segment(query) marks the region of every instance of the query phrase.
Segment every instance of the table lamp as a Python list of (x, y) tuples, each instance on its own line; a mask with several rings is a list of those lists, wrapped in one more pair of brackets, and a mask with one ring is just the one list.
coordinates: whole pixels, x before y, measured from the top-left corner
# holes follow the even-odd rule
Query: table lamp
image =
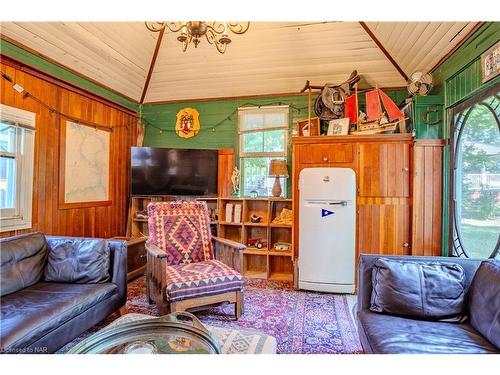
[(287, 165), (286, 160), (274, 159), (270, 161), (269, 173), (269, 177), (275, 177), (275, 180), (272, 191), (272, 195), (275, 197), (280, 197), (282, 191), (280, 181), (280, 177), (289, 177), (287, 169)]

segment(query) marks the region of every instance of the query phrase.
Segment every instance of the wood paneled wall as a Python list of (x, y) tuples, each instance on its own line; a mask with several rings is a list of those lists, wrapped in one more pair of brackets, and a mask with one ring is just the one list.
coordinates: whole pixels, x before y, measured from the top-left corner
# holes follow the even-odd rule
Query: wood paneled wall
[(36, 113), (35, 159), (34, 178), (32, 228), (28, 230), (6, 232), (0, 233), (2, 237), (33, 231), (41, 231), (46, 234), (75, 236), (106, 237), (125, 235), (128, 206), (130, 169), (130, 147), (135, 145), (137, 120), (133, 113), (81, 95), (71, 90), (21, 71), (20, 66), (10, 60), (2, 59), (0, 69), (28, 91), (48, 104), (79, 120), (83, 123), (90, 122), (112, 128), (110, 143), (110, 171), (111, 175), (110, 194), (113, 203), (109, 206), (63, 209), (58, 206), (58, 190), (60, 154), (60, 127), (67, 121), (64, 117), (54, 114), (31, 98), (22, 95), (14, 91), (9, 82), (1, 79), (1, 87), (0, 103)]
[(417, 140), (414, 147), (415, 153), (414, 165), (415, 171), (413, 190), (413, 197), (414, 201), (413, 214), (412, 249), (412, 255), (433, 256), (441, 256), (442, 228), (442, 180), (443, 148), (445, 144), (444, 140)]

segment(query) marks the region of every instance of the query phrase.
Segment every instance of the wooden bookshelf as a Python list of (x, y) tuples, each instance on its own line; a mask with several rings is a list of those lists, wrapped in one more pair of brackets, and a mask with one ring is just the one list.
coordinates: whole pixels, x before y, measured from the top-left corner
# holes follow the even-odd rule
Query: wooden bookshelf
[[(283, 208), (292, 209), (292, 199), (264, 198), (219, 198), (219, 236), (240, 242), (248, 247), (243, 252), (243, 276), (253, 278), (293, 281), (294, 260), (292, 238), (293, 224), (277, 224), (272, 222)], [(237, 204), (242, 206), (241, 222), (236, 223), (226, 221), (226, 203)], [(274, 250), (275, 242), (287, 242), (292, 244), (292, 248), (287, 251)], [(265, 242), (260, 249), (254, 246), (249, 246), (248, 239), (261, 239)], [(255, 223), (250, 220), (252, 215), (257, 215), (262, 218), (260, 222)]]

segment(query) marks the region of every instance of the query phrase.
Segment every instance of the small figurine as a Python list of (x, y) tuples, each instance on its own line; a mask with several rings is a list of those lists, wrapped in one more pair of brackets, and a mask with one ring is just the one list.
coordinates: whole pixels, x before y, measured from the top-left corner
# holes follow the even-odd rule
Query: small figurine
[(261, 216), (254, 214), (250, 216), (250, 219), (252, 223), (257, 223), (261, 222), (262, 218)]
[(236, 195), (239, 193), (239, 182), (240, 172), (236, 166), (233, 169), (232, 175), (231, 176), (232, 192), (235, 196)]

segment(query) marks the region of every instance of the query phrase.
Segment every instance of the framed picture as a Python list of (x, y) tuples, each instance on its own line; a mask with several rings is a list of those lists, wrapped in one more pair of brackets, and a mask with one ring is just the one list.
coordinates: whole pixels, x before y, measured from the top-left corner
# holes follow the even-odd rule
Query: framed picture
[(77, 123), (62, 120), (60, 131), (60, 147), (59, 204), (59, 209), (66, 209), (88, 207), (105, 206), (113, 204), (110, 194), (111, 175), (110, 170), (110, 139), (111, 135), (109, 130), (99, 129)]
[(482, 83), (486, 82), (492, 79), (500, 74), (500, 42), (497, 42), (496, 44), (484, 53), (481, 56), (482, 78), (483, 76)]
[(327, 135), (332, 136), (347, 135), (349, 130), (349, 118), (342, 118), (338, 119), (331, 120), (330, 119), (328, 128)]
[(315, 117), (310, 119), (310, 124), (308, 119), (302, 120), (298, 120), (297, 123), (297, 131), (299, 136), (316, 136), (320, 135), (320, 121), (319, 117)]

